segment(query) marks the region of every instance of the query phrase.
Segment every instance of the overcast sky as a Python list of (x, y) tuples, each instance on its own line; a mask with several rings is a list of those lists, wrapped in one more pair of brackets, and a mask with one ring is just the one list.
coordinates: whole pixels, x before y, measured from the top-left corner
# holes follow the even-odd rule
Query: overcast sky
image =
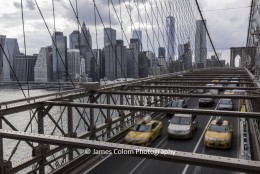
[[(251, 0), (199, 0), (204, 17), (207, 21), (207, 25), (215, 46), (217, 50), (227, 50), (231, 47), (245, 46), (246, 42), (249, 14)], [(25, 24), (26, 45), (28, 54), (37, 53), (39, 52), (40, 47), (51, 45), (51, 39), (34, 0), (23, 0)], [(19, 43), (20, 51), (24, 52), (23, 36), (20, 0), (1, 0), (0, 13), (0, 34), (5, 35), (9, 38), (17, 38)], [(80, 22), (84, 20), (91, 33), (93, 42), (93, 47), (103, 48), (103, 25), (98, 16), (96, 15), (97, 31), (95, 27), (94, 8), (93, 0), (78, 0), (78, 7)], [(74, 30), (78, 29), (74, 12), (68, 0), (54, 0), (55, 6), (55, 10), (56, 30), (61, 31), (67, 36)], [(131, 11), (131, 15), (136, 27), (139, 27), (136, 6), (140, 7), (141, 16), (145, 15), (144, 5), (131, 3), (129, 7), (128, 2), (130, 0), (121, 0), (121, 7), (124, 31), (128, 38), (130, 38), (132, 28), (127, 10)], [(122, 38), (122, 32), (120, 32), (120, 27), (117, 16), (115, 14), (113, 7), (110, 8), (111, 16), (110, 21), (107, 0), (96, 0), (96, 5), (106, 28), (109, 27), (111, 22), (112, 28), (117, 28), (117, 38)], [(51, 33), (54, 31), (52, 7), (52, 0), (37, 0), (38, 4), (46, 21)], [(120, 14), (119, 0), (113, 0), (117, 12)], [(229, 52), (225, 51), (222, 58), (229, 59)], [(144, 48), (152, 50), (152, 46), (144, 43)], [(147, 9), (149, 12), (149, 0), (145, 0), (147, 4)], [(147, 29), (152, 32), (152, 26), (148, 25)], [(71, 0), (72, 4), (75, 10), (75, 0)], [(167, 0), (157, 0), (158, 4)], [(155, 4), (155, 0), (150, 0), (154, 6)], [(225, 10), (216, 10), (218, 9), (227, 9)], [(97, 37), (98, 43), (96, 43), (96, 38)], [(127, 45), (126, 40), (124, 45)], [(163, 42), (161, 39), (161, 45)]]

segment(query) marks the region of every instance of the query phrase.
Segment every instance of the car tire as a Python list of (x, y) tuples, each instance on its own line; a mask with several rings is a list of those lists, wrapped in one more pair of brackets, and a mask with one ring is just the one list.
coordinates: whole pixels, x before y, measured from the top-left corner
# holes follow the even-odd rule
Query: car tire
[(150, 146), (152, 142), (152, 139), (150, 138), (146, 145), (146, 146)]
[(162, 129), (160, 129), (159, 134), (160, 137), (162, 134)]
[(189, 138), (190, 139), (192, 139), (193, 135), (193, 131), (192, 130)]

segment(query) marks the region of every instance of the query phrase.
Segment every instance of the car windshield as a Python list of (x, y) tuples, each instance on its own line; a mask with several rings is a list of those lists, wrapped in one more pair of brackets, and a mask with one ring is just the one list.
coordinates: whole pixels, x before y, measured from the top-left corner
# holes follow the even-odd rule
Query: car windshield
[(216, 125), (212, 124), (209, 128), (209, 131), (218, 132), (228, 132), (228, 127), (224, 125)]
[(150, 130), (150, 126), (148, 125), (143, 124), (139, 124), (135, 126), (134, 126), (132, 130), (134, 131), (143, 132), (149, 132)]
[(236, 87), (236, 84), (229, 84), (228, 87)]
[(214, 89), (211, 89), (209, 92), (213, 94), (219, 93), (218, 92), (218, 90)]
[(183, 117), (173, 116), (173, 118), (171, 120), (171, 124), (176, 124), (185, 125), (189, 125), (191, 120), (191, 118), (189, 117)]
[(231, 104), (231, 101), (229, 100), (220, 100), (220, 104), (229, 105)]
[(172, 103), (172, 107), (182, 107), (182, 102), (180, 101), (173, 101)]

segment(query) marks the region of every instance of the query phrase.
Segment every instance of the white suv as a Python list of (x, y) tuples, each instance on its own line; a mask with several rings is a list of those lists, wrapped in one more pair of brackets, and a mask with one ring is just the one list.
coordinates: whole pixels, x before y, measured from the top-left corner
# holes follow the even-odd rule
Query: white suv
[(197, 128), (198, 123), (196, 115), (188, 114), (182, 114), (176, 113), (172, 118), (168, 127), (168, 137), (171, 138), (192, 138), (193, 134)]

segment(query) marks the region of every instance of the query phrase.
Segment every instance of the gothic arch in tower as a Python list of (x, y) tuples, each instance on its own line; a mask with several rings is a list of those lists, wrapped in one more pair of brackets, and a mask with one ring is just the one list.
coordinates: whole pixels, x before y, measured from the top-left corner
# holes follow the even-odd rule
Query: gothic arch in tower
[(252, 69), (252, 68), (255, 64), (256, 48), (257, 47), (234, 47), (230, 48), (230, 65), (231, 67), (235, 67), (235, 58), (238, 56), (242, 57), (241, 58), (241, 66), (244, 67), (249, 68), (247, 69)]

